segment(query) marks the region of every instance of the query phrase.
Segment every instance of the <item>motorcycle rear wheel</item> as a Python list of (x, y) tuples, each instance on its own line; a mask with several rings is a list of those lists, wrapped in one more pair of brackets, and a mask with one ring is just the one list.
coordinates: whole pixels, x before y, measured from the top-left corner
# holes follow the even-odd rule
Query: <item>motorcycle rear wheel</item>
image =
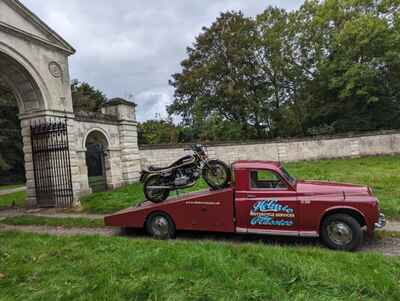
[(219, 160), (210, 160), (207, 165), (203, 168), (202, 173), (202, 175), (204, 179), (209, 186), (214, 189), (220, 189), (225, 188), (228, 186), (230, 179), (231, 176), (229, 167), (223, 162)]
[(156, 188), (158, 189), (150, 188), (147, 187), (151, 186), (162, 186), (161, 180), (159, 175), (152, 175), (147, 178), (144, 183), (144, 192), (146, 199), (152, 202), (156, 203), (160, 203), (164, 201), (168, 198), (170, 192), (168, 189)]

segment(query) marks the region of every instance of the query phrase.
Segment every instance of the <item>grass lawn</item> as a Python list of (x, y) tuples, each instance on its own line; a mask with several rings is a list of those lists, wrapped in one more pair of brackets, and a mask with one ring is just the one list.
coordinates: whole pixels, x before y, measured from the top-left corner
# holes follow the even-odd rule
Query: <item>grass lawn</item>
[[(354, 159), (343, 159), (312, 161), (308, 161), (284, 164), (290, 172), (299, 179), (326, 180), (368, 185), (372, 187), (375, 193), (381, 202), (381, 207), (384, 213), (390, 218), (400, 219), (400, 156), (379, 156), (377, 157), (366, 157)], [(111, 213), (135, 204), (143, 200), (142, 184), (134, 184), (129, 186), (112, 191), (94, 194), (82, 199), (83, 206), (86, 211), (94, 213)], [(190, 190), (202, 189), (207, 187), (203, 180)]]
[[(285, 164), (290, 173), (300, 179), (331, 180), (329, 181), (348, 182), (358, 184), (370, 185), (381, 202), (381, 207), (383, 211), (389, 218), (400, 219), (400, 156), (391, 156), (366, 157), (354, 159), (342, 159), (298, 162)], [(111, 191), (96, 193), (86, 197), (81, 200), (85, 211), (93, 213), (111, 213), (116, 211), (137, 204), (144, 199), (142, 184), (134, 184)], [(24, 206), (26, 196), (26, 192), (16, 192), (16, 193), (0, 196), (0, 207), (6, 207), (11, 205), (15, 201), (16, 205), (20, 207)], [(203, 189), (207, 187), (204, 181), (199, 181), (196, 186), (186, 191), (191, 191)]]
[[(92, 213), (111, 213), (139, 203), (144, 200), (143, 187), (142, 183), (137, 183), (119, 188), (115, 190), (103, 192), (95, 193), (81, 199), (82, 205), (85, 211)], [(182, 193), (204, 189), (208, 187), (206, 183), (202, 179), (196, 183), (196, 185), (188, 189), (182, 190), (178, 193)], [(170, 196), (174, 196), (177, 194), (175, 192), (171, 192)]]
[(21, 192), (16, 192), (9, 194), (4, 195), (0, 195), (0, 208), (3, 207), (10, 207), (14, 202), (17, 207), (25, 207), (26, 193), (25, 191), (19, 191)]
[(82, 218), (62, 218), (46, 217), (27, 215), (23, 215), (25, 216), (10, 217), (0, 220), (0, 224), (15, 225), (35, 225), (58, 226), (63, 226), (64, 228), (83, 227), (93, 228), (100, 227), (104, 227), (104, 223), (103, 219), (95, 219), (97, 220)]
[(263, 243), (248, 244), (221, 243), (209, 241), (160, 241), (140, 239), (136, 240), (90, 236), (59, 237), (17, 233), (0, 233), (0, 300), (188, 300), (397, 300), (400, 293), (400, 259), (386, 257), (370, 253), (339, 253), (312, 247), (291, 247), (267, 246)]

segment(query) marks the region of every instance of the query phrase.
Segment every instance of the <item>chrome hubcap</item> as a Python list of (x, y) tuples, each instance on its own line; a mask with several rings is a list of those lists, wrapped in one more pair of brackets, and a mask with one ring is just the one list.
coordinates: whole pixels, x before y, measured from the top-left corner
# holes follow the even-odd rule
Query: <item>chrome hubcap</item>
[(353, 234), (351, 228), (345, 223), (337, 221), (333, 221), (335, 222), (330, 223), (327, 228), (327, 232), (329, 237), (335, 244), (343, 246), (349, 244), (352, 240)]
[(157, 217), (153, 218), (151, 227), (153, 232), (155, 236), (160, 237), (164, 237), (168, 235), (169, 226), (169, 222), (168, 221), (165, 217), (161, 216), (155, 216)]

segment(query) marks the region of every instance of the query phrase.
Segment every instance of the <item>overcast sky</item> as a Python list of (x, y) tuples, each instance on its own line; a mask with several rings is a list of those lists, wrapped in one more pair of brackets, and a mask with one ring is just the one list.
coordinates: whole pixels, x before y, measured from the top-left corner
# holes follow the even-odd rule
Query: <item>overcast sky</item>
[(185, 57), (185, 48), (191, 45), (203, 26), (209, 26), (223, 10), (241, 10), (248, 16), (254, 16), (270, 5), (291, 9), (298, 7), (304, 1), (300, 0), (182, 0), (106, 0), (22, 0), (22, 2), (71, 44), (77, 51), (70, 59), (71, 78), (87, 82), (106, 93), (107, 97), (127, 97), (132, 94), (137, 105), (137, 114), (139, 122), (154, 117), (157, 112), (166, 117), (165, 106), (172, 102), (173, 90), (168, 84), (171, 74), (180, 72), (180, 63)]

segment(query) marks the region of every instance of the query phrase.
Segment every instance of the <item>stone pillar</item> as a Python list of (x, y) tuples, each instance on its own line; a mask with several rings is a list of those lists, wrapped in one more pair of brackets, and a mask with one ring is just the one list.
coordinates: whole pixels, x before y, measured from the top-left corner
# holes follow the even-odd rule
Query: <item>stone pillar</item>
[(92, 190), (89, 185), (88, 176), (88, 172), (86, 162), (86, 149), (79, 148), (77, 151), (78, 165), (79, 173), (80, 191), (80, 195), (81, 197), (92, 193)]
[(120, 149), (117, 147), (109, 147), (107, 151), (108, 155), (106, 159), (107, 175), (106, 173), (107, 179), (107, 185), (108, 189), (114, 189), (120, 187), (122, 184), (122, 173), (121, 166)]
[(31, 119), (21, 119), (21, 131), (23, 142), (23, 147), (25, 166), (25, 171), (27, 194), (27, 198), (26, 203), (27, 207), (35, 207), (37, 203), (36, 199), (35, 182), (33, 164), (32, 153), (31, 138), (30, 125)]
[(140, 177), (140, 172), (141, 168), (140, 159), (137, 136), (137, 125), (135, 111), (136, 104), (133, 103), (120, 98), (115, 98), (110, 100), (103, 109), (103, 113), (116, 116), (118, 120), (120, 147), (120, 166), (122, 173), (122, 184), (130, 184), (138, 181)]

